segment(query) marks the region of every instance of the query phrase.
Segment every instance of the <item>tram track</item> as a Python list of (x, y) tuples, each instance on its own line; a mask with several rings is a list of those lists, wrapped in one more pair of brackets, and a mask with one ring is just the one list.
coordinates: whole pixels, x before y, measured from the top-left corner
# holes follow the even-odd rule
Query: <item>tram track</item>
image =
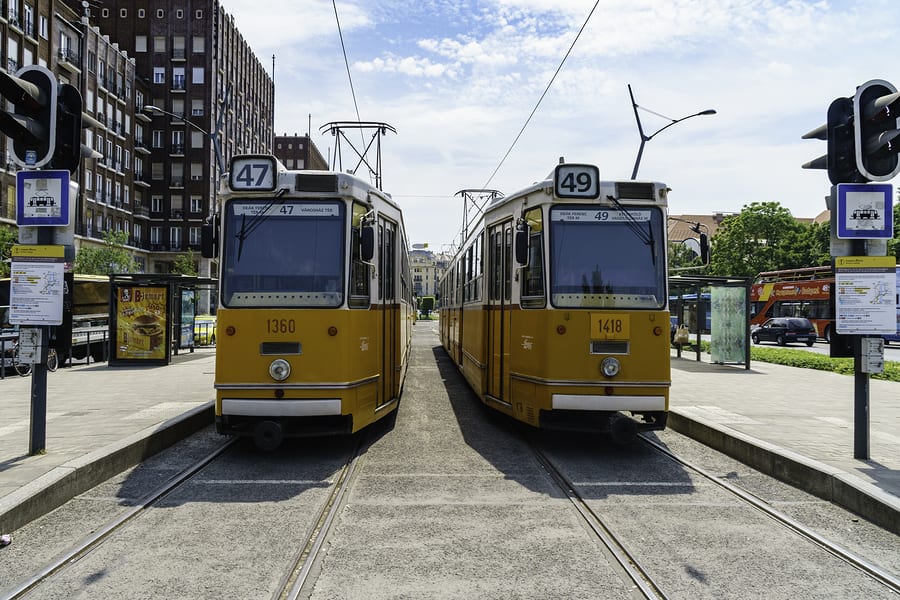
[(194, 477), (205, 468), (221, 456), (237, 442), (237, 438), (230, 438), (205, 456), (169, 479), (134, 503), (129, 509), (121, 513), (53, 559), (28, 579), (7, 591), (3, 598), (11, 600), (24, 597), (39, 588), (41, 584), (64, 570), (97, 548), (107, 539)]
[(322, 506), (317, 518), (308, 532), (306, 541), (292, 561), (292, 566), (281, 582), (272, 600), (296, 600), (305, 589), (315, 566), (320, 558), (322, 548), (340, 511), (344, 506), (344, 498), (352, 482), (363, 451), (367, 444), (366, 435), (361, 434), (350, 458), (343, 466), (337, 475), (335, 484)]
[(811, 528), (775, 508), (769, 503), (744, 489), (720, 478), (701, 467), (680, 457), (659, 443), (641, 435), (639, 440), (682, 467), (688, 469), (748, 504), (772, 520), (819, 547), (880, 583), (895, 593), (900, 593), (900, 578), (866, 559), (821, 535)]
[(647, 600), (665, 600), (669, 598), (659, 584), (628, 549), (627, 547), (604, 522), (603, 518), (594, 510), (576, 490), (576, 486), (550, 459), (533, 439), (529, 439), (529, 446), (542, 467), (569, 501), (585, 524), (594, 534), (603, 546), (607, 557), (611, 559), (611, 564), (617, 564), (622, 574), (634, 585), (634, 591)]

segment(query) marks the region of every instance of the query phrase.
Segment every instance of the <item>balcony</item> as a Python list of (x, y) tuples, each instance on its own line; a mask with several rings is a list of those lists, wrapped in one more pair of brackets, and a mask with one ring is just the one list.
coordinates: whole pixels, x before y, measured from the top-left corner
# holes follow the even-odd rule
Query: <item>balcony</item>
[(173, 143), (170, 147), (170, 155), (179, 155), (183, 156), (185, 151), (185, 145), (182, 143)]
[(74, 50), (70, 48), (59, 48), (58, 52), (59, 64), (63, 67), (72, 72), (77, 73), (81, 71), (79, 67), (81, 62), (80, 55)]
[(184, 188), (184, 179), (182, 178), (172, 178), (170, 182), (170, 187), (173, 188)]

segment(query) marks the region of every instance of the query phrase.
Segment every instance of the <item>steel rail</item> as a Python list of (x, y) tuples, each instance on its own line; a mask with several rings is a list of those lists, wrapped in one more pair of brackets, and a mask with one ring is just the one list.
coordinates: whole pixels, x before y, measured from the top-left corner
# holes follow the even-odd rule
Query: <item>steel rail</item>
[(139, 499), (135, 505), (111, 520), (94, 532), (80, 541), (47, 564), (33, 576), (10, 590), (9, 595), (3, 597), (12, 599), (19, 598), (32, 590), (42, 582), (60, 571), (95, 549), (108, 537), (144, 511), (172, 492), (221, 455), (237, 441), (237, 437), (228, 440), (205, 457), (172, 477), (160, 486)]
[(604, 523), (600, 517), (575, 490), (575, 485), (558, 469), (554, 466), (550, 460), (538, 447), (532, 439), (529, 444), (538, 461), (547, 472), (577, 511), (583, 520), (603, 544), (609, 553), (631, 580), (640, 594), (646, 599), (659, 600), (666, 600), (668, 596), (626, 547)]
[(300, 597), (301, 592), (306, 583), (338, 513), (344, 506), (344, 496), (348, 490), (359, 461), (363, 455), (362, 451), (366, 444), (366, 434), (362, 433), (353, 454), (341, 470), (336, 483), (324, 504), (317, 519), (309, 531), (307, 541), (292, 561), (292, 567), (282, 581), (273, 597), (274, 600), (295, 600)]
[(820, 547), (881, 583), (896, 593), (900, 593), (900, 579), (887, 571), (855, 553), (820, 535), (810, 528), (768, 504), (751, 493), (718, 477), (706, 470), (677, 456), (668, 449), (643, 435), (638, 438), (678, 464), (691, 470), (745, 501), (770, 518)]

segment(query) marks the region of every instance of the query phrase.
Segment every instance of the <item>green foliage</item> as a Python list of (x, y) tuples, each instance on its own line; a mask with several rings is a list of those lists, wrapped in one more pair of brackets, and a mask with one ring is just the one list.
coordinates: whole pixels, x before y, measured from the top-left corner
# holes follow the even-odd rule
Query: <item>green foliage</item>
[(0, 278), (5, 277), (9, 277), (10, 273), (10, 259), (12, 246), (18, 242), (18, 232), (16, 227), (0, 224)]
[(760, 272), (792, 268), (808, 267), (828, 264), (830, 257), (828, 226), (820, 224), (806, 225), (797, 222), (788, 209), (782, 207), (776, 202), (755, 202), (744, 207), (741, 213), (727, 217), (711, 241), (711, 258), (708, 274), (715, 275), (752, 277)]
[(127, 241), (127, 234), (123, 231), (107, 231), (104, 235), (104, 246), (99, 248), (87, 247), (80, 248), (76, 256), (75, 267), (75, 272), (85, 274), (109, 275), (115, 273), (130, 273), (136, 271), (136, 265), (131, 253), (124, 248)]
[(196, 263), (196, 256), (192, 250), (188, 249), (187, 253), (179, 255), (174, 262), (171, 273), (184, 275), (195, 276), (198, 274)]
[(429, 318), (431, 313), (435, 307), (435, 298), (432, 296), (425, 296), (418, 299), (418, 308), (420, 315), (424, 318)]
[(888, 255), (894, 255), (900, 262), (900, 190), (898, 190), (898, 202), (894, 203), (893, 214), (893, 224), (894, 234), (893, 239), (888, 241)]
[(669, 242), (668, 266), (670, 270), (675, 269), (680, 270), (690, 268), (702, 268), (703, 266), (698, 255), (689, 248), (683, 244), (678, 242)]

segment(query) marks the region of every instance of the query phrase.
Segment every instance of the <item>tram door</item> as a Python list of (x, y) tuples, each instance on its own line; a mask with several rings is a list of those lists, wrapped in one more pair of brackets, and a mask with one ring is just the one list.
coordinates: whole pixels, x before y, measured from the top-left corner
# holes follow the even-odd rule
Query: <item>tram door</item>
[(487, 336), (488, 340), (487, 356), (488, 370), (487, 394), (501, 401), (508, 402), (509, 384), (509, 366), (508, 362), (509, 342), (509, 320), (512, 284), (512, 242), (513, 236), (512, 221), (489, 228), (489, 268)]
[(381, 219), (378, 226), (379, 256), (378, 298), (382, 309), (381, 326), (381, 377), (378, 406), (385, 404), (393, 398), (398, 376), (396, 367), (397, 365), (399, 317), (399, 306), (397, 298), (397, 254), (396, 249), (397, 227), (394, 223)]

